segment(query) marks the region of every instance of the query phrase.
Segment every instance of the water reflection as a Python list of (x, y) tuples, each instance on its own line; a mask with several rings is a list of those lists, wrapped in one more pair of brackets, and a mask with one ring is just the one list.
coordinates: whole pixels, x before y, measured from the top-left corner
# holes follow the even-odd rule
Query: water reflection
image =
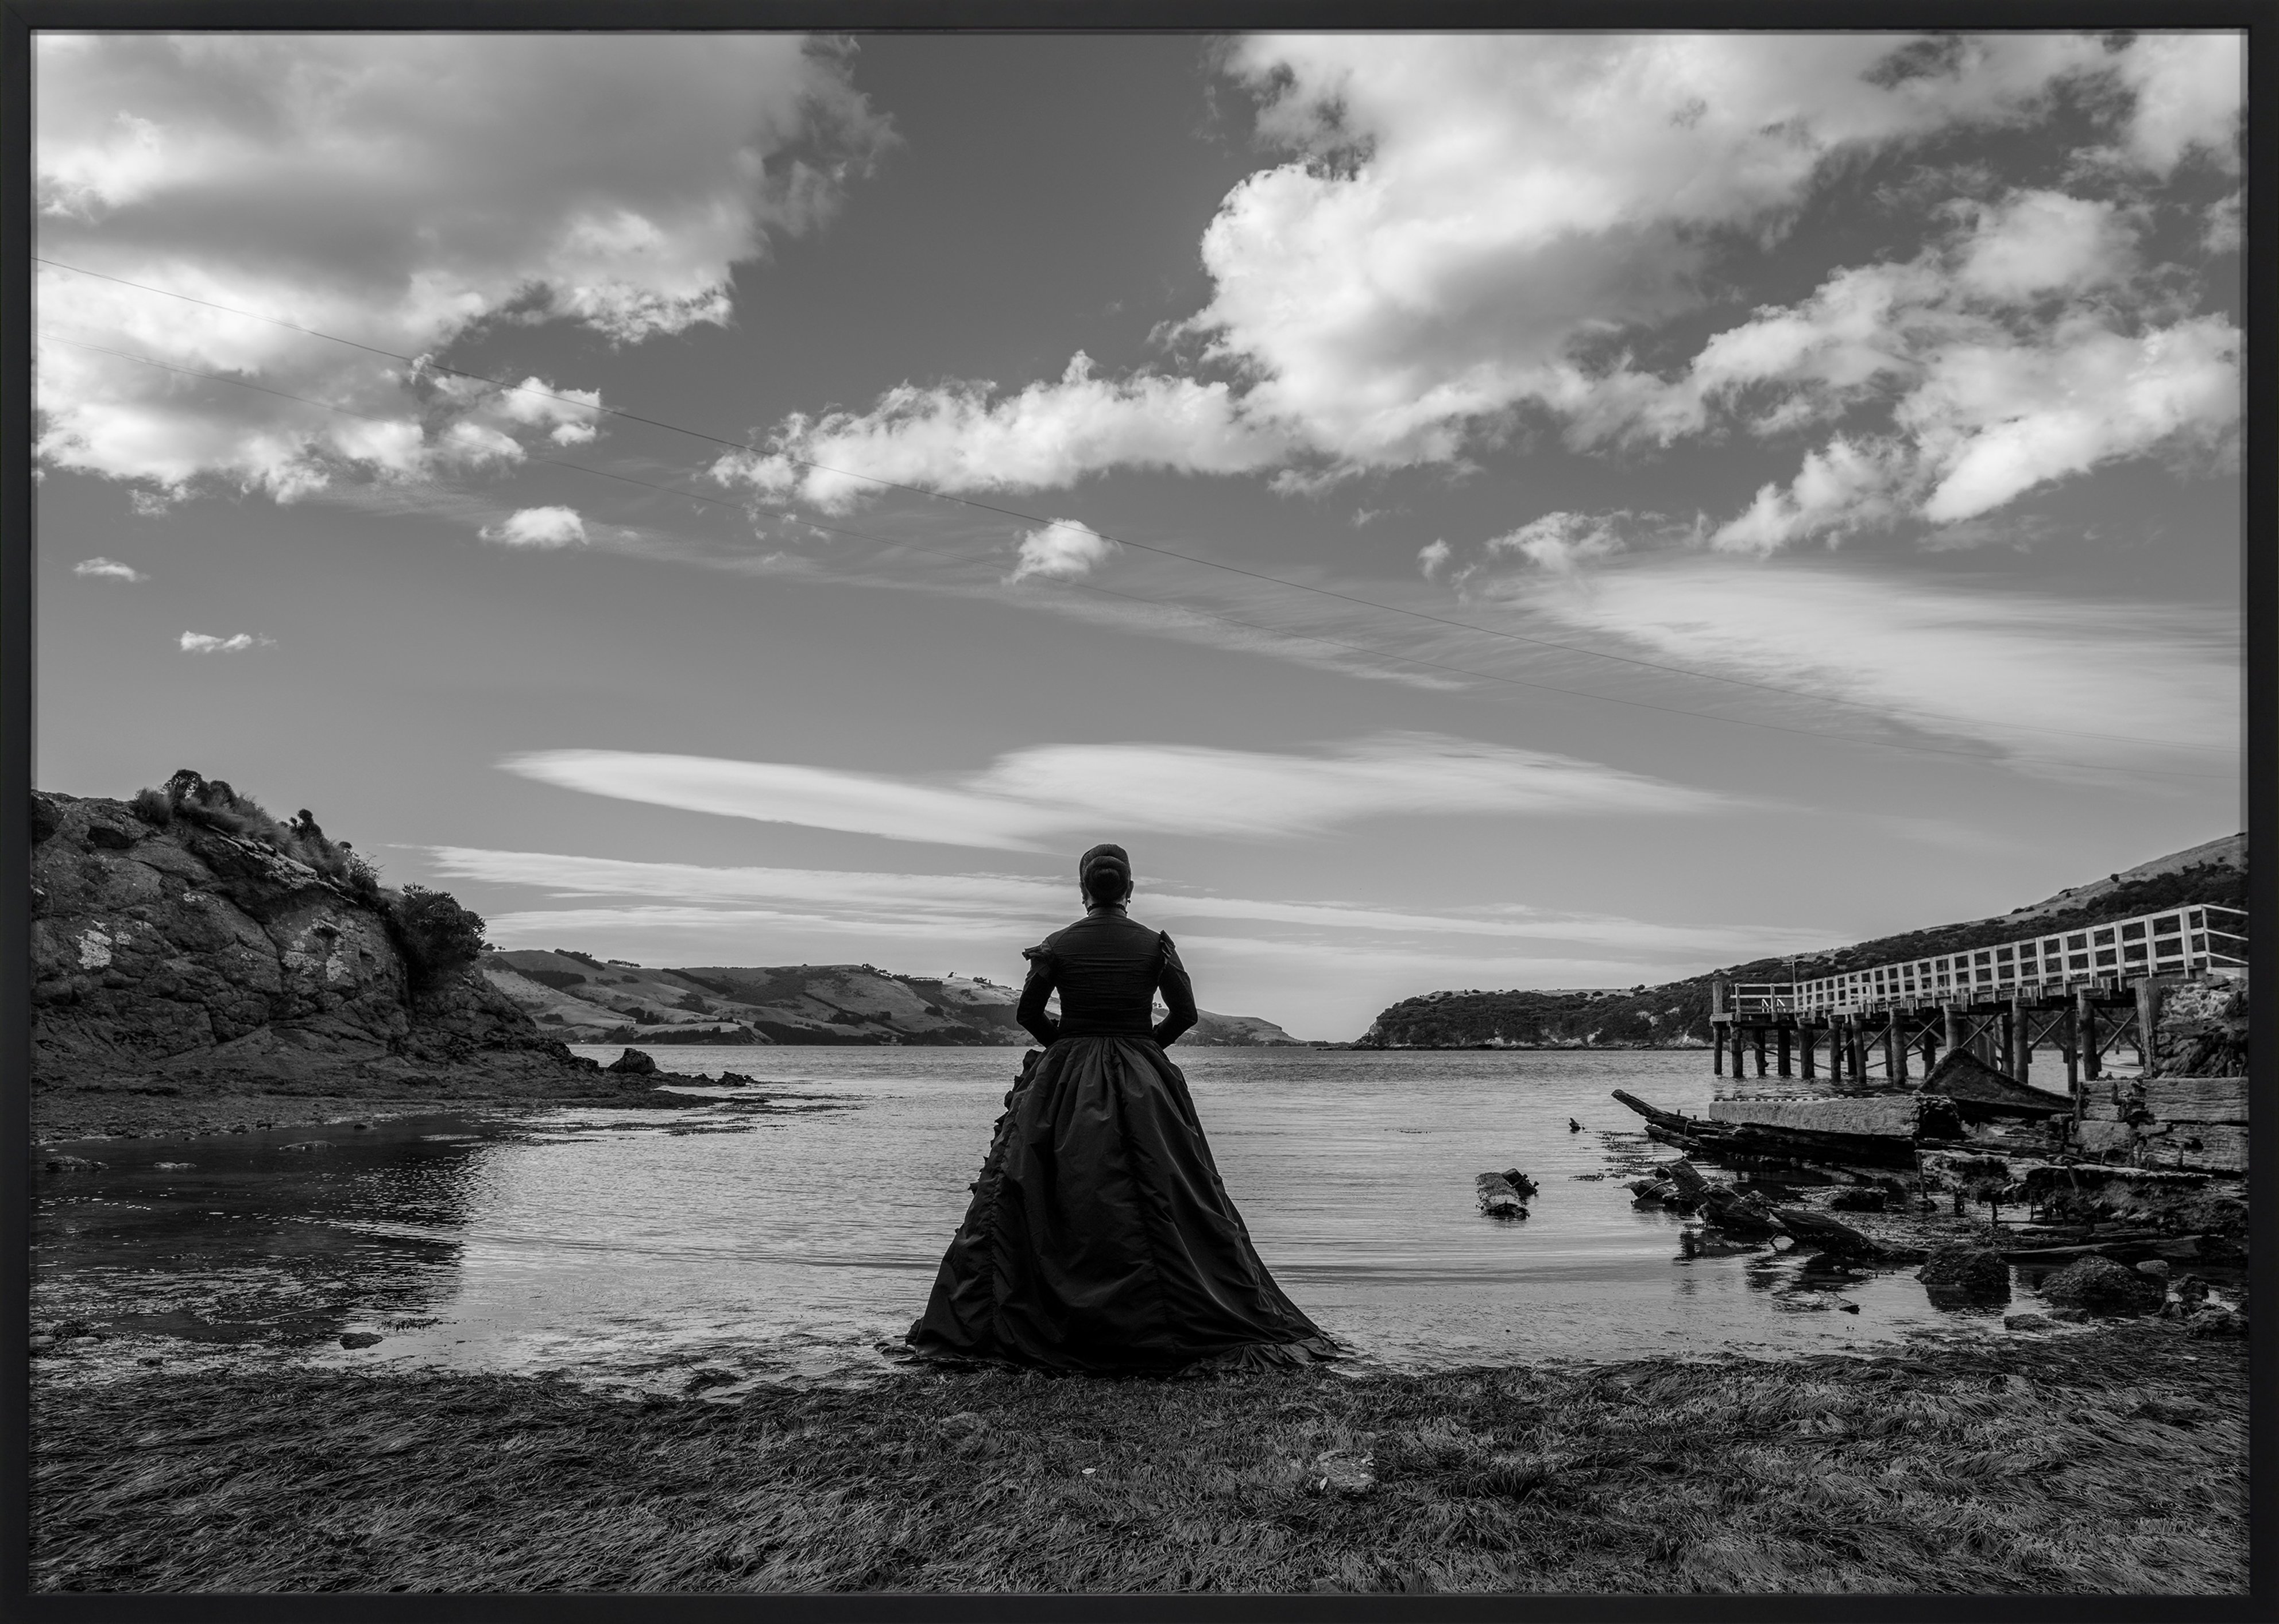
[[(112, 1141), (75, 1148), (110, 1167), (42, 1180), (35, 1255), (38, 1312), (125, 1333), (113, 1355), (259, 1347), (340, 1364), (541, 1370), (672, 1386), (701, 1367), (749, 1379), (819, 1375), (868, 1360), (915, 1316), (964, 1205), (1017, 1051), (694, 1051), (661, 1064), (761, 1076), (767, 1103), (723, 1092), (694, 1110), (565, 1110), (518, 1123), (434, 1117), (195, 1139)], [(1671, 1108), (1700, 1109), (1713, 1084), (1700, 1054), (1181, 1053), (1222, 1170), (1270, 1267), (1312, 1316), (1373, 1365), (1443, 1365), (1485, 1359), (1631, 1356), (1643, 1346), (1780, 1352), (1868, 1344), (1957, 1323), (1931, 1306), (1910, 1273), (1838, 1273), (1767, 1247), (1685, 1246), (1678, 1214), (1633, 1207), (1624, 1179), (1669, 1153), (1647, 1142), (1608, 1091), (1625, 1086)], [(1543, 1185), (1526, 1222), (1497, 1222), (1477, 1213), (1473, 1176), (1516, 1164)], [(333, 1142), (327, 1152), (284, 1149), (312, 1137)], [(380, 1341), (345, 1350), (343, 1333)]]

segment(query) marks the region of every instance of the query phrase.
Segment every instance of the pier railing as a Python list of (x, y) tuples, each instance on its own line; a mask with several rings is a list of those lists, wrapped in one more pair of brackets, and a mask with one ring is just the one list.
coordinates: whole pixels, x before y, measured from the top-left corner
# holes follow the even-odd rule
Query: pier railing
[(1789, 983), (1735, 984), (1724, 986), (1712, 1015), (1761, 1016), (1855, 1013), (1930, 1004), (2056, 997), (2083, 989), (2113, 989), (2145, 977), (2171, 974), (2245, 975), (2248, 915), (2242, 910), (2214, 905), (2193, 905), (2097, 925)]

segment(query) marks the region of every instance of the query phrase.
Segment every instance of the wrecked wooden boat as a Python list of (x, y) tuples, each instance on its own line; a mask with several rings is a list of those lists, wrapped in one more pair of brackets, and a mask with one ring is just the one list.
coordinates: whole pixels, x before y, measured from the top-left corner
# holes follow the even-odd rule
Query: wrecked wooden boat
[(1619, 1089), (1612, 1097), (1646, 1119), (1648, 1137), (1692, 1151), (1786, 1160), (1823, 1160), (1893, 1166), (1912, 1166), (1918, 1138), (1961, 1131), (1948, 1101), (1915, 1095), (1714, 1101), (1706, 1119), (1661, 1110)]
[(2045, 1118), (2072, 1114), (2072, 1099), (2022, 1084), (1987, 1065), (1966, 1049), (1954, 1049), (1941, 1059), (1922, 1083), (1922, 1094), (1950, 1099), (1957, 1115), (1967, 1122), (2008, 1117)]

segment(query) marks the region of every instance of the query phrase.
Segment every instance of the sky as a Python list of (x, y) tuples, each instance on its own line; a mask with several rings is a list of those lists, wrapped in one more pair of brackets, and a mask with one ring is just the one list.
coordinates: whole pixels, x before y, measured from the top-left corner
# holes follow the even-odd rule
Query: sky
[(394, 883), (443, 887), (486, 917), (491, 941), (669, 965), (848, 962), (1017, 981), (1021, 949), (1078, 914), (1074, 856), (1101, 839), (1132, 851), (1137, 918), (1173, 933), (1205, 1007), (1346, 1040), (1392, 1000), (1444, 988), (1626, 986), (2010, 908), (2241, 827), (2240, 41), (2237, 34), (1542, 34), (1293, 36), (42, 34), (35, 43), (39, 483), (36, 781), (45, 789), (123, 798), (188, 766), (354, 842)]

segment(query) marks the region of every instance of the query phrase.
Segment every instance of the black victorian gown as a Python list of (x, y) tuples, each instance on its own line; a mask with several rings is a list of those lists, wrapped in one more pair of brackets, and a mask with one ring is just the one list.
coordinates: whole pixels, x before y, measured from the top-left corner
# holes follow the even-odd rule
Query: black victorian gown
[[(1197, 1020), (1190, 982), (1169, 937), (1142, 926), (1109, 904), (1024, 952), (1031, 965), (1017, 1011), (1021, 1024), (1047, 1047), (1031, 1055), (1001, 1117), (963, 1222), (945, 1254), (925, 1311), (906, 1339), (921, 1356), (1087, 1372), (1143, 1372), (1310, 1362), (1340, 1352), (1284, 1294), (1262, 1262), (1217, 1173), (1183, 1076), (1163, 1048)], [(1153, 995), (1161, 988), (1168, 1015), (1151, 1027)], [(1056, 987), (1063, 1005), (1057, 1023), (1044, 1007)]]

